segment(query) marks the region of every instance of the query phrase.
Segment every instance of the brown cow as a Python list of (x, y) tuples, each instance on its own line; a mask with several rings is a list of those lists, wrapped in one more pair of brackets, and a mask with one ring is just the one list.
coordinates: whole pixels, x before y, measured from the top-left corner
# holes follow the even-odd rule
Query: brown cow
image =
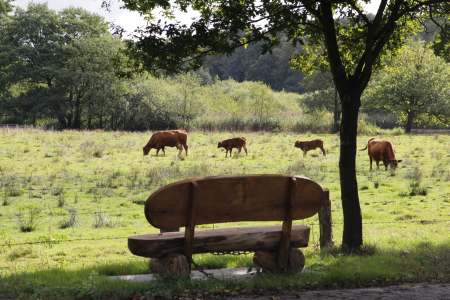
[(156, 155), (158, 156), (159, 151), (161, 150), (165, 156), (165, 147), (176, 147), (179, 151), (180, 156), (183, 148), (184, 148), (187, 157), (188, 152), (187, 137), (187, 132), (184, 130), (167, 130), (165, 131), (159, 131), (154, 133), (151, 137), (147, 144), (143, 148), (143, 152), (144, 156), (148, 154), (151, 149), (156, 149)]
[(367, 141), (368, 142), (365, 148), (359, 150), (362, 151), (368, 149), (368, 153), (370, 161), (370, 170), (372, 170), (372, 161), (375, 160), (378, 169), (379, 167), (379, 162), (382, 160), (386, 171), (389, 165), (392, 169), (396, 169), (398, 165), (402, 160), (396, 160), (394, 150), (392, 145), (389, 141), (372, 138)]
[(323, 145), (323, 141), (319, 139), (315, 139), (317, 140), (305, 141), (296, 141), (294, 145), (295, 147), (299, 148), (303, 151), (303, 155), (304, 157), (306, 156), (308, 151), (313, 150), (317, 148), (320, 148), (324, 156), (326, 156), (325, 149), (324, 151)]
[(228, 154), (228, 150), (230, 153), (230, 158), (231, 156), (232, 150), (233, 148), (237, 148), (238, 149), (238, 153), (241, 153), (242, 148), (243, 148), (247, 156), (248, 154), (246, 146), (246, 139), (243, 137), (236, 137), (238, 138), (233, 138), (225, 140), (222, 141), (218, 143), (218, 148), (220, 148), (222, 147), (226, 149), (226, 158)]

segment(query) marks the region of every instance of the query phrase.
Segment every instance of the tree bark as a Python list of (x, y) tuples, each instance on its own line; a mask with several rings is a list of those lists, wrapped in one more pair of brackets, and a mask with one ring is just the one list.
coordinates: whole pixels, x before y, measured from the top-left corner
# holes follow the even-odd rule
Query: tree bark
[(414, 117), (414, 113), (412, 111), (408, 111), (410, 112), (407, 112), (407, 120), (405, 126), (405, 133), (410, 133), (412, 129)]
[(334, 105), (333, 120), (334, 118), (333, 127), (333, 133), (335, 133), (339, 131), (339, 122), (340, 118), (339, 105), (337, 89), (338, 88), (334, 87)]
[(356, 173), (356, 157), (357, 127), (361, 93), (357, 91), (351, 91), (341, 95), (342, 115), (340, 130), (340, 155), (339, 166), (341, 193), (341, 198), (343, 210), (344, 220), (343, 240), (342, 244), (343, 248), (350, 251), (358, 249), (362, 244), (363, 240), (362, 231), (362, 219), (358, 191)]
[(75, 102), (75, 109), (74, 120), (72, 126), (75, 129), (80, 129), (81, 127), (81, 101), (78, 95)]

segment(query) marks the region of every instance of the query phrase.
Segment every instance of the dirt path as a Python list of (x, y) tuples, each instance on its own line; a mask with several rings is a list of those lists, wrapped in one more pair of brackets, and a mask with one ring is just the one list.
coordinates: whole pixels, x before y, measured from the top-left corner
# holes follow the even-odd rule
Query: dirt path
[(328, 290), (310, 291), (291, 293), (284, 295), (250, 296), (245, 296), (231, 297), (226, 299), (251, 300), (292, 300), (297, 299), (332, 300), (377, 300), (381, 299), (392, 300), (450, 300), (450, 284), (413, 284), (409, 285), (401, 285), (381, 287), (354, 289), (332, 290)]

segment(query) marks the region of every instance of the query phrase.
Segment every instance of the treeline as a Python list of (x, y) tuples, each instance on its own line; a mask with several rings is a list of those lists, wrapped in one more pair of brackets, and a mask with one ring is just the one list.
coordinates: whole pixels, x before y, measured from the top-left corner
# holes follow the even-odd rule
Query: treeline
[(166, 78), (155, 78), (140, 69), (138, 62), (129, 58), (124, 41), (109, 32), (107, 23), (100, 17), (79, 8), (70, 8), (57, 12), (48, 8), (46, 4), (32, 4), (25, 9), (17, 8), (13, 13), (1, 15), (0, 78), (1, 82), (0, 101), (2, 114), (0, 118), (1, 123), (29, 124), (54, 128), (90, 129), (101, 128), (116, 130), (141, 130), (183, 127), (190, 128), (242, 130), (273, 130), (286, 128), (288, 121), (301, 119), (301, 109), (298, 94), (277, 93), (265, 84), (253, 82), (238, 83), (233, 80), (221, 81), (203, 70), (193, 73)]
[(282, 90), (293, 92), (301, 93), (305, 91), (302, 81), (304, 76), (298, 71), (290, 67), (290, 58), (300, 52), (300, 47), (295, 47), (290, 43), (285, 41), (281, 38), (280, 44), (269, 53), (261, 53), (261, 45), (258, 43), (249, 45), (245, 48), (243, 47), (236, 49), (232, 55), (210, 56), (205, 59), (204, 66), (214, 78), (215, 76), (223, 80), (231, 78), (239, 82), (248, 81), (259, 81), (263, 82), (275, 90), (281, 91)]
[[(141, 69), (139, 60), (128, 55), (126, 42), (111, 34), (104, 19), (79, 8), (70, 8), (57, 12), (49, 9), (46, 4), (29, 4), (28, 9), (12, 8), (6, 1), (0, 0), (0, 123), (26, 124), (52, 128), (134, 130), (177, 128), (217, 130), (271, 130), (328, 131), (338, 125), (340, 109), (330, 74), (320, 70), (306, 77), (289, 68), (289, 58), (299, 50), (284, 42), (271, 53), (260, 54), (258, 44), (239, 49), (230, 57), (209, 57), (199, 71), (171, 77), (153, 77)], [(424, 43), (411, 41), (398, 55), (383, 61), (384, 67), (375, 75), (363, 100), (365, 119), (384, 127), (402, 126), (449, 127), (449, 63), (435, 55), (430, 47)], [(373, 127), (362, 122), (362, 130)]]

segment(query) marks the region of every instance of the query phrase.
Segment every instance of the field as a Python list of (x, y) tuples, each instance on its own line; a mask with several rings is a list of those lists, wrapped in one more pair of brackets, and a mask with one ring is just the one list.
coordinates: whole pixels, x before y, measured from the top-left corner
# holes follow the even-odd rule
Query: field
[[(340, 245), (342, 225), (338, 169), (339, 140), (337, 135), (314, 134), (268, 133), (192, 132), (189, 136), (189, 156), (178, 158), (175, 148), (166, 148), (166, 156), (155, 157), (154, 149), (150, 156), (143, 157), (142, 148), (151, 133), (76, 131), (2, 130), (0, 136), (0, 297), (23, 298), (59, 298), (69, 297), (92, 298), (127, 297), (136, 292), (168, 295), (186, 290), (209, 291), (302, 288), (365, 285), (415, 281), (450, 281), (450, 135), (383, 135), (393, 142), (398, 160), (403, 159), (397, 172), (384, 171), (384, 167), (370, 172), (367, 151), (358, 152), (357, 164), (359, 189), (363, 216), (367, 256), (343, 255), (337, 251), (326, 254), (319, 252), (317, 216), (303, 222), (312, 225), (311, 245), (306, 249), (306, 270), (303, 274), (283, 276), (262, 276), (258, 279), (238, 283), (210, 281), (200, 283), (180, 281), (170, 284), (161, 281), (151, 285), (123, 283), (111, 285), (104, 275), (146, 273), (149, 262), (128, 252), (126, 239), (129, 235), (156, 232), (146, 221), (143, 212), (143, 204), (150, 193), (164, 184), (188, 177), (210, 175), (276, 173), (304, 175), (311, 178), (330, 190), (333, 212), (335, 244)], [(205, 267), (248, 266), (251, 261), (251, 255), (235, 256), (199, 255), (193, 258)], [(232, 136), (245, 136), (248, 141), (249, 156), (233, 154), (233, 158), (225, 158), (225, 151), (217, 148), (217, 141)], [(319, 138), (324, 140), (327, 156), (323, 157), (319, 150), (309, 152), (305, 159), (293, 145), (296, 139)], [(370, 136), (358, 136), (358, 148), (363, 148)], [(231, 224), (214, 224), (216, 228)]]

